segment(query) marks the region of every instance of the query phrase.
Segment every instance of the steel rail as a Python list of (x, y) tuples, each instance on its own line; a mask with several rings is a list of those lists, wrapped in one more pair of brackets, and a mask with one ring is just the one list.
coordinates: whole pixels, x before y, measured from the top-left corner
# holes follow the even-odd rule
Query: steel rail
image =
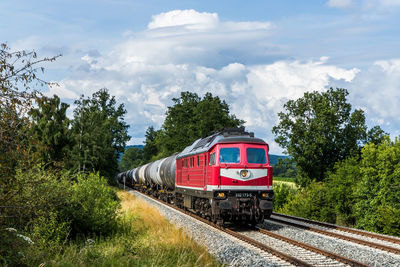
[(379, 239), (381, 240), (390, 242), (396, 244), (400, 244), (400, 238), (396, 238), (389, 236), (380, 235), (375, 233), (367, 232), (352, 228), (327, 223), (315, 221), (304, 218), (292, 216), (284, 214), (277, 213), (273, 213), (272, 215), (286, 218), (311, 224), (319, 225), (320, 226), (338, 230), (350, 233), (367, 237)]
[(303, 243), (297, 241), (286, 237), (258, 227), (256, 229), (261, 233), (280, 240), (306, 249), (325, 256), (330, 258), (352, 266), (363, 267), (367, 267), (368, 265), (361, 263), (356, 261), (325, 250), (320, 249), (316, 247)]
[(311, 231), (319, 233), (325, 235), (341, 239), (355, 243), (386, 251), (397, 254), (400, 254), (400, 249), (380, 244), (374, 243), (369, 241), (363, 240), (356, 238), (340, 234), (331, 232), (314, 227), (301, 224), (280, 219), (274, 218), (270, 218), (267, 220), (273, 221), (284, 224)]

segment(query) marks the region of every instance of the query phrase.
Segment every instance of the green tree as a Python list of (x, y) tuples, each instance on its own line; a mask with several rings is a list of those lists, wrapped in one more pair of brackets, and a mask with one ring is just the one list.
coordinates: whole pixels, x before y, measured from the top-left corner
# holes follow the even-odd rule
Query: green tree
[(386, 136), (389, 136), (389, 134), (383, 131), (380, 127), (381, 126), (375, 126), (371, 128), (367, 133), (366, 143), (373, 143), (377, 145), (383, 143), (385, 140)]
[(273, 175), (279, 177), (287, 177), (292, 178), (296, 177), (297, 173), (296, 167), (292, 159), (290, 158), (283, 158), (285, 159), (279, 158), (277, 163), (273, 166)]
[(393, 142), (386, 136), (382, 144), (376, 145), (372, 143), (366, 145), (362, 150), (361, 169), (361, 180), (355, 191), (356, 198), (355, 211), (357, 219), (356, 226), (366, 230), (384, 233), (387, 234), (400, 236), (400, 166), (400, 138), (396, 138)]
[(195, 114), (195, 126), (197, 138), (204, 137), (210, 134), (210, 132), (224, 128), (228, 128), (243, 127), (244, 121), (239, 119), (234, 115), (230, 113), (228, 104), (217, 96), (213, 97), (211, 93), (207, 92), (201, 100), (196, 106), (194, 110)]
[(166, 118), (158, 135), (156, 142), (159, 148), (161, 155), (167, 156), (175, 152), (181, 151), (187, 146), (197, 139), (206, 136), (212, 132), (227, 127), (243, 127), (244, 121), (229, 113), (229, 107), (227, 103), (221, 100), (218, 96), (214, 97), (211, 93), (206, 93), (204, 97), (200, 98), (196, 93), (188, 92), (182, 92), (180, 98), (173, 98), (174, 105), (169, 107), (166, 113)]
[(338, 88), (336, 89), (330, 88), (328, 91), (320, 93), (319, 92), (305, 93), (303, 97), (296, 100), (289, 100), (284, 106), (285, 111), (278, 114), (279, 120), (279, 124), (273, 127), (273, 132), (276, 136), (275, 140), (294, 160), (299, 171), (300, 177), (298, 183), (303, 186), (307, 185), (312, 180), (322, 181), (325, 177), (325, 173), (333, 168), (336, 162), (344, 159), (353, 153), (358, 153), (360, 149), (359, 145), (366, 139), (366, 129), (364, 111), (356, 109), (352, 112), (351, 104), (348, 103), (346, 98), (348, 94), (347, 90)]
[(336, 163), (333, 172), (329, 173), (326, 182), (326, 186), (328, 189), (328, 197), (330, 205), (333, 207), (336, 217), (335, 221), (333, 223), (350, 226), (354, 226), (356, 222), (356, 217), (354, 211), (354, 207), (357, 201), (354, 193), (361, 179), (360, 163), (360, 159), (358, 155), (347, 158), (346, 160)]
[(67, 155), (69, 151), (69, 147), (71, 142), (69, 126), (70, 122), (66, 115), (66, 111), (69, 105), (61, 102), (58, 96), (54, 95), (54, 98), (41, 97), (36, 100), (37, 104), (37, 108), (33, 108), (29, 112), (33, 122), (33, 125), (30, 130), (34, 139), (40, 143), (34, 145), (41, 155), (41, 159), (46, 163), (49, 163), (53, 166), (67, 160)]
[(0, 214), (0, 227), (3, 228), (6, 218), (11, 218), (20, 211), (17, 199), (22, 187), (35, 188), (38, 182), (30, 180), (24, 182), (16, 175), (17, 169), (26, 170), (33, 166), (37, 159), (35, 154), (31, 153), (30, 146), (33, 141), (29, 131), (31, 123), (28, 113), (32, 106), (35, 98), (40, 94), (35, 88), (44, 85), (53, 85), (41, 79), (38, 74), (44, 72), (43, 64), (54, 61), (58, 56), (50, 58), (38, 58), (36, 51), (11, 51), (9, 47), (5, 44), (0, 44)]
[(91, 98), (86, 98), (82, 95), (80, 99), (75, 101), (76, 108), (74, 111), (74, 118), (72, 122), (72, 136), (74, 143), (72, 150), (70, 164), (72, 168), (78, 171), (86, 172), (95, 170), (100, 172), (100, 174), (110, 178), (118, 171), (118, 160), (119, 156), (124, 150), (125, 144), (130, 138), (127, 133), (128, 126), (124, 121), (124, 116), (126, 112), (123, 104), (116, 106), (116, 102), (115, 97), (110, 95), (106, 89), (102, 89), (93, 94)]
[(38, 58), (36, 52), (23, 50), (19, 51), (11, 51), (9, 47), (5, 44), (0, 44), (0, 188), (5, 188), (3, 183), (12, 182), (11, 178), (15, 172), (16, 165), (28, 165), (32, 162), (33, 155), (29, 153), (29, 148), (31, 141), (28, 131), (31, 123), (27, 114), (30, 109), (35, 98), (40, 93), (34, 88), (45, 85), (51, 86), (54, 85), (41, 79), (37, 74), (44, 71), (42, 64), (56, 60), (57, 56), (49, 58)]
[(120, 167), (120, 171), (123, 171), (130, 170), (139, 166), (143, 164), (144, 162), (144, 156), (143, 149), (142, 149), (135, 147), (131, 147), (126, 150), (125, 151), (121, 158), (119, 165)]
[(157, 145), (156, 140), (158, 133), (159, 135), (160, 130), (156, 131), (153, 126), (151, 126), (146, 130), (145, 139), (145, 145), (143, 149), (143, 163), (147, 163), (147, 162), (151, 161), (151, 159), (157, 155), (159, 151)]

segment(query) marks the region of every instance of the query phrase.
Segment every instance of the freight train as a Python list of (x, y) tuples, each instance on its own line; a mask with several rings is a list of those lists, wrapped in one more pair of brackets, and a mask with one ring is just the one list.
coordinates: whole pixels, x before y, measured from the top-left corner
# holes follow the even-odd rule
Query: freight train
[(234, 128), (221, 130), (205, 138), (199, 139), (179, 153), (118, 174), (116, 180), (135, 189), (196, 213), (201, 216), (220, 224), (227, 222), (241, 222), (253, 224), (259, 223), (271, 215), (273, 206), (272, 170), (268, 155), (269, 145), (261, 139), (254, 137), (254, 133), (249, 133), (241, 129)]

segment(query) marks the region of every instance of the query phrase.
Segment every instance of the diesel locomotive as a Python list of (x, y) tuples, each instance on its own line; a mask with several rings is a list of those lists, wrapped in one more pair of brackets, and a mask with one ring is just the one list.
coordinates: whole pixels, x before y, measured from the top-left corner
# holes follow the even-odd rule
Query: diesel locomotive
[(272, 168), (270, 164), (268, 155), (269, 147), (267, 143), (261, 139), (255, 138), (253, 133), (246, 132), (242, 129), (223, 129), (207, 137), (199, 139), (179, 153), (118, 174), (117, 178), (119, 182), (168, 202), (196, 213), (217, 223), (222, 224), (227, 221), (232, 222), (242, 222), (254, 224), (259, 223), (271, 215), (273, 206)]

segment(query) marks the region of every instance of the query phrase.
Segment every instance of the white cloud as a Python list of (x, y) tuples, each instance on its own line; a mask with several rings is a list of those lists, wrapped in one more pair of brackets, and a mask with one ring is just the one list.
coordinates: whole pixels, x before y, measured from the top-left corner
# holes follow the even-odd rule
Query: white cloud
[(352, 94), (352, 102), (358, 103), (356, 104), (364, 107), (371, 124), (377, 124), (387, 126), (388, 131), (394, 133), (400, 128), (400, 110), (399, 106), (400, 100), (400, 59), (392, 59), (390, 60), (385, 60), (377, 61), (365, 71), (360, 73), (354, 80), (350, 86)]
[(152, 21), (148, 25), (148, 29), (153, 29), (165, 27), (181, 26), (185, 26), (189, 29), (205, 29), (213, 27), (219, 22), (218, 15), (215, 13), (208, 13), (206, 12), (200, 13), (192, 9), (190, 10), (176, 10), (152, 16)]
[(352, 6), (352, 0), (329, 0), (327, 4), (330, 7), (335, 8), (346, 9)]
[[(56, 95), (61, 98), (65, 100), (66, 99), (70, 99), (70, 100), (79, 98), (79, 94), (67, 88), (64, 83), (59, 83), (58, 86), (53, 86), (49, 88), (49, 91), (45, 93), (46, 96), (51, 97), (54, 95)], [(74, 89), (76, 88), (70, 87)]]
[(274, 31), (274, 26), (268, 22), (220, 22), (217, 13), (200, 13), (193, 10), (180, 10), (155, 15), (149, 25), (149, 29), (129, 35), (128, 39), (101, 53), (83, 55), (80, 60), (86, 72), (78, 71), (69, 78), (62, 81), (59, 94), (66, 98), (71, 98), (84, 92), (88, 95), (105, 86), (127, 109), (126, 121), (131, 125), (130, 134), (137, 140), (142, 140), (147, 127), (152, 125), (158, 128), (163, 122), (167, 106), (172, 105), (172, 97), (179, 97), (180, 91), (193, 91), (201, 96), (208, 92), (219, 96), (229, 104), (231, 112), (245, 121), (248, 129), (271, 144), (271, 153), (282, 153), (273, 141), (272, 128), (277, 122), (277, 114), (287, 100), (301, 97), (307, 91), (322, 91), (333, 84), (344, 84), (350, 91), (353, 107), (363, 106), (371, 120), (385, 125), (400, 116), (400, 112), (397, 106), (400, 99), (400, 66), (400, 60), (378, 61), (365, 72), (357, 68), (343, 68), (330, 64), (328, 57), (308, 61), (273, 59), (275, 55), (270, 53), (269, 40)]

